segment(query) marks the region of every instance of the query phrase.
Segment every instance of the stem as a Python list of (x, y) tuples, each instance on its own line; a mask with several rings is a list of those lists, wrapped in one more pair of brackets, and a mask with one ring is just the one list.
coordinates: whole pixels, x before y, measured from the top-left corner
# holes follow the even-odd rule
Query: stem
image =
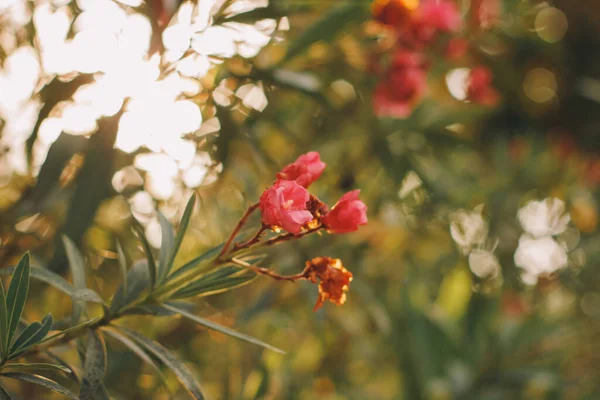
[(260, 247), (268, 246), (276, 244), (293, 239), (298, 239), (318, 231), (322, 229), (324, 225), (319, 225), (315, 227), (305, 231), (299, 234), (295, 235), (291, 233), (282, 234), (266, 241)]
[(248, 248), (259, 242), (262, 235), (268, 228), (267, 226), (263, 225), (261, 227), (253, 237), (247, 241), (242, 243), (235, 243), (231, 251), (231, 252), (235, 252), (242, 249)]
[(255, 203), (250, 205), (241, 218), (235, 228), (230, 235), (227, 241), (216, 259), (220, 259), (226, 254), (229, 247), (241, 229), (247, 221), (249, 217), (258, 207), (260, 203)]
[(291, 275), (287, 276), (281, 275), (269, 269), (261, 267), (256, 266), (248, 263), (242, 260), (232, 257), (231, 260), (234, 263), (238, 265), (251, 270), (258, 274), (266, 275), (274, 279), (279, 281), (283, 280), (290, 281), (294, 281), (307, 278), (307, 273), (308, 269), (306, 267), (300, 274)]

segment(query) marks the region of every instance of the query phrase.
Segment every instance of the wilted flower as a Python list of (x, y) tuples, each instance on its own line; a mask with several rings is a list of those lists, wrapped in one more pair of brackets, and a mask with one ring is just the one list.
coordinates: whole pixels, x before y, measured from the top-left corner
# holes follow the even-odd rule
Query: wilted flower
[(450, 232), (452, 237), (466, 255), (474, 246), (483, 244), (487, 240), (488, 232), (488, 224), (483, 218), (480, 212), (476, 211), (469, 212), (464, 210), (460, 210), (451, 216)]
[(318, 152), (313, 151), (300, 156), (295, 162), (284, 167), (277, 175), (277, 179), (287, 180), (291, 180), (306, 188), (320, 177), (326, 166), (326, 164), (320, 160), (320, 155)]
[(427, 77), (424, 60), (421, 54), (404, 51), (398, 51), (395, 55), (391, 65), (386, 73), (385, 77), (379, 84), (375, 90), (373, 97), (373, 105), (376, 114), (380, 116), (387, 116), (403, 118), (411, 114), (412, 110), (422, 97), (425, 91)]
[(340, 259), (335, 259), (328, 257), (316, 257), (311, 260), (306, 262), (306, 276), (311, 282), (316, 283), (320, 281), (318, 288), (319, 294), (313, 311), (317, 310), (328, 300), (338, 305), (344, 304), (347, 298), (346, 292), (348, 291), (350, 282), (352, 281), (352, 273), (345, 269)]
[(524, 231), (534, 237), (550, 236), (557, 235), (565, 231), (570, 220), (569, 214), (565, 212), (565, 204), (562, 200), (555, 198), (548, 198), (542, 201), (530, 201), (522, 208), (518, 211), (518, 218)]
[(550, 236), (535, 238), (525, 234), (519, 240), (519, 245), (515, 253), (514, 258), (515, 265), (523, 269), (522, 280), (528, 284), (535, 284), (540, 275), (549, 275), (566, 266), (567, 266), (568, 260), (565, 248)]
[(488, 68), (481, 66), (471, 69), (467, 83), (467, 99), (475, 103), (487, 106), (492, 106), (498, 103), (499, 99), (499, 94), (492, 86), (492, 73)]
[(298, 234), (303, 226), (313, 219), (313, 215), (307, 209), (307, 203), (310, 198), (308, 191), (294, 181), (280, 180), (264, 192), (260, 199), (259, 204), (262, 215), (262, 223), (274, 229), (282, 228), (294, 234)]
[(322, 218), (322, 222), (329, 231), (335, 233), (343, 233), (352, 232), (358, 230), (359, 226), (367, 223), (368, 219), (366, 214), (367, 206), (359, 198), (360, 190), (354, 190), (343, 195), (340, 199), (326, 215)]

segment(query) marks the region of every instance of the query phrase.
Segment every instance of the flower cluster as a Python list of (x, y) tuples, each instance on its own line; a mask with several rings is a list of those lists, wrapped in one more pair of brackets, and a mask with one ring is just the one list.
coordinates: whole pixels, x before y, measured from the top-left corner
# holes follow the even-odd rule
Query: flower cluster
[[(330, 208), (314, 195), (308, 192), (307, 188), (320, 177), (326, 166), (317, 152), (310, 152), (299, 157), (295, 162), (284, 167), (276, 176), (275, 182), (263, 192), (258, 203), (250, 206), (223, 247), (219, 256), (220, 261), (228, 260), (236, 264), (277, 280), (294, 281), (304, 279), (318, 284), (319, 294), (314, 310), (319, 309), (327, 299), (338, 305), (344, 304), (352, 274), (344, 268), (340, 260), (327, 257), (318, 257), (307, 262), (304, 270), (299, 274), (288, 276), (281, 275), (270, 269), (249, 264), (235, 257), (237, 251), (247, 249), (259, 244), (268, 245), (298, 238), (322, 230), (335, 234), (353, 232), (367, 223), (367, 206), (359, 198), (360, 190), (354, 190), (344, 194), (334, 206)], [(252, 212), (260, 208), (262, 226), (252, 238), (242, 243), (237, 243), (229, 250), (231, 244)], [(268, 229), (278, 234), (261, 243), (261, 236)]]
[[(396, 39), (396, 43), (389, 58), (389, 63), (383, 72), (382, 77), (373, 94), (373, 105), (375, 113), (380, 116), (403, 118), (409, 116), (424, 96), (427, 85), (427, 76), (430, 63), (426, 50), (439, 42), (444, 42), (446, 58), (453, 61), (463, 58), (468, 52), (469, 42), (459, 37), (449, 37), (449, 35), (457, 35), (464, 26), (460, 13), (454, 0), (375, 0), (372, 9), (375, 20), (384, 26)], [(468, 101), (488, 106), (494, 105), (498, 100), (498, 94), (492, 86), (492, 75), (486, 67), (474, 67), (465, 83)]]
[(295, 235), (325, 227), (330, 233), (344, 233), (356, 231), (362, 225), (367, 224), (366, 206), (359, 198), (359, 189), (345, 194), (329, 211), (327, 206), (316, 197), (308, 192), (307, 188), (320, 177), (325, 168), (326, 164), (320, 160), (320, 155), (316, 152), (310, 152), (301, 156), (293, 163), (286, 166), (277, 175), (277, 179), (273, 185), (264, 191), (260, 199), (259, 204), (262, 216), (262, 222), (265, 227), (277, 231), (283, 229)]

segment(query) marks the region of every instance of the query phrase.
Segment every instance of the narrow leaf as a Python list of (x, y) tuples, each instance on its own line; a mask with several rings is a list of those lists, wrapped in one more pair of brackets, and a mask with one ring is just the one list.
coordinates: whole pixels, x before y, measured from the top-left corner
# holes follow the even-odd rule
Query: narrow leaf
[(8, 338), (8, 317), (6, 301), (6, 297), (3, 284), (0, 279), (0, 359), (5, 359), (8, 354), (8, 345), (9, 347)]
[(238, 332), (234, 330), (211, 321), (197, 316), (187, 311), (170, 304), (164, 304), (163, 307), (168, 310), (175, 312), (192, 321), (207, 328), (224, 334), (262, 347), (281, 354), (286, 354), (283, 350), (279, 349), (260, 340), (246, 334)]
[(139, 299), (142, 294), (149, 286), (149, 268), (146, 260), (142, 260), (134, 265), (127, 275), (127, 279), (128, 285), (126, 290), (123, 284), (118, 288), (111, 302), (110, 307), (111, 313), (116, 313), (126, 306)]
[(175, 271), (169, 276), (169, 280), (172, 280), (188, 273), (192, 271), (195, 267), (204, 262), (214, 259), (218, 255), (222, 248), (224, 244), (221, 244), (210, 249), (201, 255), (191, 260)]
[[(92, 325), (101, 319), (103, 317), (98, 317), (91, 320), (86, 321), (79, 324), (71, 327), (62, 331), (56, 333), (50, 336), (45, 337), (45, 338), (37, 343), (35, 344), (41, 344), (55, 339), (63, 335), (82, 328)], [(25, 350), (32, 346), (27, 346), (27, 348), (23, 348), (20, 350)]]
[(156, 371), (163, 384), (168, 388), (167, 380), (165, 376), (162, 372), (160, 368), (140, 346), (135, 342), (127, 337), (128, 336), (123, 335), (114, 329), (106, 328), (102, 330), (124, 345), (144, 362)]
[(0, 386), (0, 400), (13, 400), (13, 398), (7, 390), (1, 385)]
[(89, 330), (88, 335), (87, 349), (85, 355), (84, 374), (79, 395), (81, 400), (92, 400), (97, 391), (99, 386), (103, 381), (106, 374), (107, 364), (106, 346), (102, 337), (99, 333), (93, 330)]
[(331, 9), (332, 10), (301, 33), (290, 45), (283, 61), (284, 63), (305, 51), (313, 44), (319, 41), (331, 41), (338, 33), (342, 32), (348, 23), (363, 20), (365, 16), (364, 11), (364, 4), (359, 1), (355, 2), (343, 3)]
[(153, 289), (155, 286), (157, 269), (154, 257), (152, 253), (151, 247), (145, 236), (143, 228), (139, 222), (135, 221), (134, 224), (134, 228), (142, 244), (147, 260), (146, 267), (148, 271), (148, 280), (150, 288)]
[[(59, 275), (47, 269), (33, 266), (30, 266), (30, 276), (35, 279), (41, 281), (50, 285), (66, 294), (70, 296), (74, 293), (75, 290), (71, 284), (66, 280)], [(0, 269), (0, 275), (7, 275), (13, 273), (16, 269), (16, 267), (8, 267)]]
[(174, 354), (157, 342), (150, 339), (136, 332), (119, 326), (119, 329), (130, 337), (159, 359), (163, 363), (172, 370), (182, 384), (188, 391), (193, 398), (197, 400), (203, 400), (204, 398), (200, 385), (195, 378), (193, 374), (184, 363), (177, 358)]
[(69, 390), (56, 382), (50, 379), (37, 375), (29, 374), (18, 372), (7, 372), (0, 375), (8, 378), (20, 380), (29, 383), (35, 384), (63, 395), (71, 399), (75, 400), (79, 400), (77, 396)]
[(173, 263), (180, 248), (183, 241), (184, 236), (187, 230), (191, 217), (193, 213), (197, 195), (193, 194), (188, 201), (181, 220), (179, 226), (175, 240), (172, 252), (167, 264), (168, 268), (165, 273), (161, 277), (161, 281), (163, 281), (173, 267)]
[(6, 299), (7, 305), (7, 315), (9, 316), (8, 325), (8, 333), (6, 342), (9, 347), (17, 327), (22, 314), (27, 297), (29, 287), (30, 267), (30, 258), (29, 253), (25, 253), (19, 262), (13, 274)]
[(29, 339), (39, 331), (42, 326), (40, 322), (33, 322), (26, 327), (20, 334), (16, 339), (9, 350), (9, 355), (12, 354), (20, 347)]
[(12, 363), (10, 364), (6, 364), (3, 368), (3, 370), (8, 369), (14, 372), (27, 372), (36, 373), (40, 371), (57, 371), (69, 374), (72, 372), (70, 369), (60, 365), (45, 363)]
[(122, 287), (123, 285), (125, 291), (127, 291), (127, 269), (128, 271), (127, 259), (124, 252), (120, 242), (117, 241), (118, 260), (122, 277)]
[(72, 299), (75, 301), (89, 302), (101, 304), (104, 304), (104, 301), (98, 293), (91, 289), (86, 288), (84, 289), (79, 289), (73, 294)]
[[(66, 235), (62, 235), (62, 240), (66, 251), (67, 259), (68, 259), (74, 286), (76, 290), (84, 289), (87, 287), (86, 282), (85, 263), (81, 253), (74, 242)], [(85, 302), (80, 300), (76, 302), (74, 299), (73, 304), (72, 315), (73, 323), (77, 323), (79, 320), (86, 307)]]
[[(39, 327), (38, 329), (27, 337), (24, 337), (21, 342), (21, 335), (15, 342), (10, 351), (10, 359), (16, 358), (16, 357), (24, 352), (21, 349), (27, 348), (31, 346), (36, 344), (44, 339), (52, 328), (53, 322), (53, 318), (51, 314), (47, 314), (43, 319), (41, 324), (38, 323)], [(36, 324), (34, 323), (29, 326)], [(28, 326), (26, 330), (29, 328)]]
[(247, 283), (254, 279), (256, 275), (241, 267), (228, 265), (205, 274), (179, 290), (173, 294), (172, 298), (184, 298), (202, 294), (206, 296), (232, 289)]
[(158, 212), (158, 218), (161, 228), (161, 232), (162, 236), (160, 253), (159, 257), (158, 274), (157, 278), (159, 283), (162, 282), (167, 275), (172, 266), (171, 264), (175, 254), (175, 239), (173, 227), (166, 217), (160, 212)]
[(69, 378), (79, 385), (80, 382), (73, 368), (65, 361), (62, 358), (55, 354), (50, 351), (44, 351), (42, 354), (47, 357), (54, 363), (62, 366), (70, 371), (68, 375)]

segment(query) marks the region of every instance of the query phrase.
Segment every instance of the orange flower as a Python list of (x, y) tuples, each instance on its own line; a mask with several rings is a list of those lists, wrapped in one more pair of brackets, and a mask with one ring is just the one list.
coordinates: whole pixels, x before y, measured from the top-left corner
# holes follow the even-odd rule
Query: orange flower
[(410, 15), (419, 5), (419, 0), (375, 0), (372, 4), (372, 13), (376, 20), (382, 23), (382, 24), (398, 28), (402, 24), (407, 21)]
[(319, 294), (317, 301), (314, 308), (314, 311), (318, 310), (324, 303), (328, 299), (332, 302), (338, 305), (344, 304), (346, 300), (350, 282), (352, 281), (352, 273), (345, 269), (340, 259), (335, 259), (328, 257), (318, 257), (306, 262), (306, 276), (311, 282), (316, 283), (320, 280), (318, 288)]

